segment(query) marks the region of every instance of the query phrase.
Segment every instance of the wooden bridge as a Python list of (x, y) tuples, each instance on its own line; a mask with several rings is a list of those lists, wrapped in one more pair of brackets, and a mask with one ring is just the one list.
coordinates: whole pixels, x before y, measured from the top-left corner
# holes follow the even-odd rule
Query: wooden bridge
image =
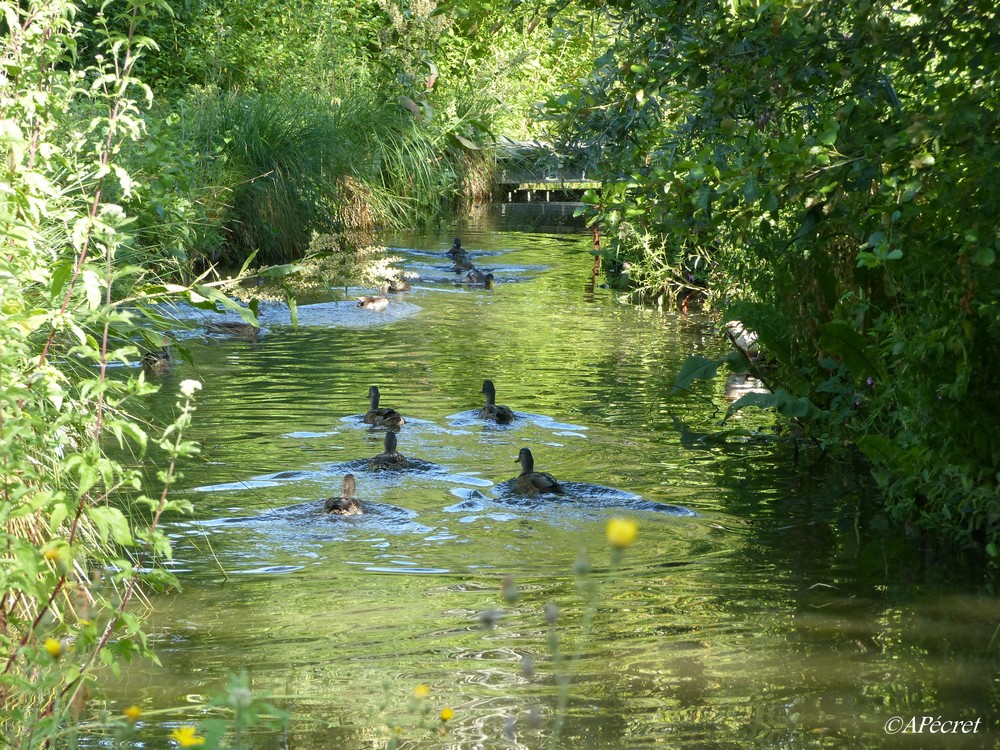
[(498, 173), (497, 198), (509, 202), (554, 201), (578, 201), (586, 190), (599, 187), (599, 182), (588, 180), (585, 170), (581, 167), (568, 166), (551, 144), (541, 141), (517, 141), (501, 135), (497, 160)]

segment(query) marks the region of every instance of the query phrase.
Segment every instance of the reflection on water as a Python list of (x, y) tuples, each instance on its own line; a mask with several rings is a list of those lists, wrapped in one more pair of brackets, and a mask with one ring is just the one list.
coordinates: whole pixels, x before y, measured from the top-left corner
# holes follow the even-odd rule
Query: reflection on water
[[(383, 748), (398, 725), (403, 748), (537, 748), (547, 746), (561, 716), (560, 748), (757, 747), (987, 746), (995, 743), (995, 664), (989, 644), (1000, 615), (995, 601), (929, 583), (879, 543), (867, 543), (855, 533), (860, 477), (839, 465), (796, 463), (793, 447), (776, 439), (766, 416), (718, 426), (727, 405), (724, 381), (672, 398), (669, 390), (680, 363), (689, 353), (716, 354), (725, 346), (706, 319), (622, 306), (605, 289), (590, 290), (589, 236), (524, 232), (527, 207), (509, 207), (437, 233), (386, 237), (408, 269), (428, 275), (380, 314), (336, 302), (316, 306), (294, 330), (279, 308), (265, 307), (267, 335), (256, 342), (191, 336), (194, 365), (179, 364), (149, 406), (154, 416), (171, 414), (177, 382), (189, 376), (204, 380), (193, 433), (204, 453), (184, 468), (182, 497), (194, 503), (197, 517), (170, 522), (183, 593), (155, 598), (154, 641), (163, 666), (136, 664), (109, 686), (115, 704), (167, 709), (138, 729), (145, 748), (165, 748), (168, 723), (199, 718), (186, 698), (218, 692), (230, 672), (247, 670), (254, 685), (291, 708), (296, 718), (287, 739), (261, 737), (260, 748)], [(405, 417), (398, 450), (428, 463), (424, 471), (370, 472), (366, 462), (381, 451), (384, 432), (361, 422), (371, 384)], [(951, 735), (923, 744), (884, 734), (888, 718), (928, 713), (955, 720), (982, 717), (989, 727), (976, 736)], [(511, 493), (518, 451), (526, 445), (567, 488), (567, 496), (527, 500)], [(503, 280), (492, 290), (450, 283), (445, 252), (458, 233), (476, 262)], [(322, 509), (348, 471), (355, 473), (364, 516), (330, 517)], [(639, 538), (617, 563), (607, 549), (603, 526), (615, 515), (637, 520)], [(411, 690), (428, 684), (433, 717), (445, 705), (456, 711), (445, 736), (420, 726)], [(477, 418), (487, 377), (519, 418), (506, 427)], [(537, 203), (533, 217), (550, 231), (570, 225), (571, 208)], [(501, 596), (506, 576), (514, 576), (518, 598)]]

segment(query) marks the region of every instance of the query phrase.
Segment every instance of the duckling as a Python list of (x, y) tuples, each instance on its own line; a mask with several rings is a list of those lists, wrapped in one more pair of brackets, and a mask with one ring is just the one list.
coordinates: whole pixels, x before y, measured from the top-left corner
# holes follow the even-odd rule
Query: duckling
[(341, 493), (340, 497), (331, 497), (325, 501), (325, 510), (327, 514), (346, 515), (358, 515), (364, 512), (358, 500), (354, 497), (356, 489), (356, 484), (354, 475), (349, 473), (344, 476), (342, 484)]
[(379, 312), (383, 311), (389, 306), (389, 299), (384, 296), (365, 296), (359, 297), (356, 307)]
[(154, 352), (147, 352), (142, 356), (141, 361), (142, 370), (149, 376), (160, 376), (168, 374), (172, 367), (172, 360), (168, 351), (165, 346), (164, 349)]
[(530, 496), (537, 496), (544, 493), (564, 493), (564, 488), (551, 474), (533, 471), (533, 458), (529, 448), (521, 448), (517, 460), (521, 464), (522, 472), (515, 480), (515, 489), (518, 494)]
[(392, 470), (409, 468), (410, 464), (406, 457), (396, 451), (397, 441), (395, 432), (390, 431), (386, 433), (384, 440), (384, 452), (374, 457), (370, 460), (368, 468), (371, 470)]
[(379, 408), (380, 393), (377, 386), (371, 386), (368, 392), (368, 396), (370, 400), (370, 408), (368, 412), (363, 415), (363, 421), (368, 424), (381, 427), (385, 427), (390, 430), (397, 431), (405, 424), (404, 418), (395, 410), (387, 407)]
[(460, 255), (465, 255), (466, 251), (461, 247), (461, 239), (456, 237), (451, 248), (447, 252), (448, 257), (455, 258)]
[(492, 380), (485, 380), (481, 392), (486, 396), (485, 404), (479, 414), (479, 418), (492, 420), (500, 424), (508, 424), (515, 419), (515, 414), (509, 407), (495, 404), (495, 388)]
[(206, 324), (206, 330), (210, 333), (215, 333), (228, 335), (232, 337), (246, 340), (251, 342), (257, 340), (261, 331), (260, 328), (251, 324), (239, 322), (227, 322), (213, 322)]

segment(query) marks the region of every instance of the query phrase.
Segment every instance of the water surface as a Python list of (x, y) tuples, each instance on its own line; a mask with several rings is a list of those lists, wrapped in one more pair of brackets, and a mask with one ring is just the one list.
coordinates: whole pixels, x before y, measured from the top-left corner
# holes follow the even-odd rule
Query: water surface
[[(421, 278), (381, 316), (340, 301), (303, 310), (297, 330), (280, 308), (265, 307), (266, 335), (258, 342), (189, 338), (196, 366), (181, 365), (149, 405), (154, 414), (169, 415), (181, 378), (203, 380), (193, 437), (203, 444), (202, 456), (185, 466), (179, 496), (194, 502), (196, 517), (169, 522), (183, 593), (154, 598), (153, 641), (163, 665), (134, 664), (110, 689), (115, 704), (170, 710), (139, 726), (143, 747), (167, 747), (168, 727), (200, 717), (194, 702), (221, 690), (231, 672), (248, 671), (255, 689), (275, 695), (295, 716), (287, 738), (260, 738), (262, 748), (384, 748), (398, 725), (402, 748), (723, 748), (925, 746), (982, 747), (995, 743), (995, 652), (990, 646), (1000, 607), (968, 586), (942, 585), (854, 531), (864, 482), (854, 467), (814, 457), (797, 461), (792, 445), (775, 439), (768, 418), (735, 420), (727, 439), (711, 440), (725, 411), (724, 380), (672, 397), (669, 386), (686, 355), (721, 353), (725, 344), (708, 319), (628, 306), (590, 282), (590, 236), (565, 231), (566, 207), (499, 208), (433, 232), (384, 238)], [(421, 470), (373, 473), (366, 460), (381, 451), (384, 433), (360, 422), (370, 384), (407, 418), (398, 450), (425, 463)], [(572, 484), (570, 497), (525, 501), (509, 492), (520, 447), (531, 447), (538, 468)], [(928, 714), (952, 720), (983, 718), (978, 735), (890, 736), (883, 730), (888, 719)], [(444, 253), (459, 232), (476, 265), (494, 272), (500, 283), (492, 290), (455, 284)], [(322, 515), (323, 499), (337, 493), (345, 471), (354, 471), (367, 515), (342, 519)], [(485, 378), (520, 418), (504, 428), (475, 419)], [(639, 523), (639, 540), (616, 562), (603, 536), (606, 521), (620, 515)], [(442, 736), (434, 717), (446, 705), (456, 712)], [(506, 601), (500, 591), (512, 580), (520, 596)], [(417, 684), (431, 688), (427, 700), (412, 699)]]

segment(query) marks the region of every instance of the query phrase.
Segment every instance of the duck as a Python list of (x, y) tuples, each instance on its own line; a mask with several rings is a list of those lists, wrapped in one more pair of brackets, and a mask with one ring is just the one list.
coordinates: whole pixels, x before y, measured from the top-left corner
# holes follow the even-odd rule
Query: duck
[(389, 299), (383, 295), (384, 296), (367, 296), (359, 297), (356, 307), (379, 312), (383, 311), (389, 306)]
[(488, 287), (492, 286), (494, 282), (494, 277), (492, 273), (485, 272), (479, 269), (473, 268), (466, 274), (465, 281), (474, 284), (484, 284)]
[(355, 476), (349, 473), (344, 476), (340, 496), (328, 498), (324, 504), (326, 514), (347, 515), (359, 515), (364, 512), (358, 500), (354, 497), (356, 490)]
[(464, 254), (459, 255), (454, 258), (454, 272), (459, 273), (464, 270), (467, 271), (475, 268), (471, 260)]
[(409, 468), (410, 464), (406, 457), (397, 452), (397, 438), (394, 432), (390, 431), (386, 433), (384, 440), (384, 452), (372, 458), (369, 463), (369, 470), (392, 470)]
[(409, 291), (411, 290), (411, 286), (409, 282), (402, 278), (394, 278), (389, 283), (387, 288), (388, 292), (397, 293)]
[(206, 332), (213, 333), (223, 334), (249, 341), (256, 341), (260, 335), (261, 329), (257, 326), (248, 323), (238, 322), (213, 322), (206, 324)]
[(141, 359), (141, 366), (144, 373), (151, 376), (160, 376), (168, 374), (172, 368), (172, 359), (168, 351), (165, 346), (162, 350), (153, 352), (146, 352)]
[(515, 414), (509, 407), (495, 404), (495, 388), (492, 380), (485, 380), (481, 391), (485, 396), (485, 404), (479, 413), (479, 418), (491, 420), (501, 424), (508, 424), (515, 419)]
[(461, 247), (461, 242), (460, 238), (456, 237), (453, 242), (452, 246), (447, 252), (448, 257), (455, 258), (460, 255), (465, 255), (466, 253), (465, 249)]
[(362, 419), (365, 423), (380, 427), (384, 427), (390, 430), (397, 431), (405, 424), (405, 420), (398, 412), (393, 409), (385, 407), (379, 408), (380, 393), (377, 386), (371, 386), (368, 391), (368, 395), (370, 402), (370, 408), (368, 412), (364, 414)]
[(515, 490), (519, 495), (536, 496), (545, 493), (564, 493), (564, 488), (552, 475), (544, 472), (537, 472), (533, 470), (533, 456), (528, 448), (521, 448), (516, 461), (520, 463), (522, 470), (520, 475), (515, 479)]

